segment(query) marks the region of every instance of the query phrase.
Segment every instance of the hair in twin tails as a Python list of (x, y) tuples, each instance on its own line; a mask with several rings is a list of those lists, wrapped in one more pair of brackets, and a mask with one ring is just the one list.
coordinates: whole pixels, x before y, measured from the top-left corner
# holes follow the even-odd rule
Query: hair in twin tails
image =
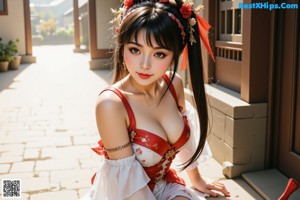
[[(140, 30), (144, 29), (146, 32), (146, 41), (148, 45), (152, 46), (151, 38), (153, 37), (158, 45), (174, 52), (174, 66), (171, 80), (172, 82), (178, 67), (179, 58), (185, 45), (188, 44), (189, 71), (191, 86), (193, 92), (200, 123), (200, 139), (195, 153), (184, 165), (182, 169), (184, 169), (194, 162), (200, 155), (204, 147), (207, 135), (208, 119), (206, 99), (204, 86), (203, 69), (202, 63), (200, 42), (198, 28), (196, 28), (194, 33), (196, 42), (192, 46), (189, 41), (188, 21), (181, 16), (179, 9), (182, 4), (182, 0), (176, 0), (176, 5), (168, 3), (162, 3), (144, 2), (136, 4), (130, 8), (127, 12), (131, 12), (122, 23), (116, 36), (116, 45), (114, 59), (114, 77), (113, 81), (114, 83), (122, 79), (128, 74), (127, 70), (123, 68), (123, 54), (124, 44), (133, 40), (137, 41), (137, 36)], [(171, 13), (180, 21), (184, 28), (186, 34), (184, 43), (182, 39), (181, 31), (177, 23), (168, 16), (168, 12)], [(197, 18), (193, 12), (191, 17)]]

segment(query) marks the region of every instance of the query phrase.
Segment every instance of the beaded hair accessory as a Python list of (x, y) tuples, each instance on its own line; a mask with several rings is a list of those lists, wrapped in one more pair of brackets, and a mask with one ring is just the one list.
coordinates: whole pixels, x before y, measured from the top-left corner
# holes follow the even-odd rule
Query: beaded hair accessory
[[(194, 6), (193, 0), (182, 0), (183, 2), (179, 10), (182, 17), (188, 21), (188, 32), (190, 45), (192, 45), (196, 42), (194, 34), (195, 30), (195, 26), (197, 23), (200, 37), (209, 53), (213, 60), (215, 60), (213, 53), (210, 46), (207, 34), (211, 26), (197, 13), (203, 10), (203, 6), (201, 5), (193, 9), (193, 4)], [(111, 9), (115, 17), (111, 22), (117, 24), (116, 32), (118, 32), (120, 27), (125, 19), (135, 10), (133, 10), (127, 13), (126, 12), (129, 8), (135, 4), (135, 0), (121, 0), (124, 4), (118, 9)], [(176, 22), (181, 31), (183, 42), (185, 41), (186, 33), (184, 27), (178, 19), (171, 12), (167, 12), (168, 15), (172, 20)], [(186, 45), (183, 51), (182, 62), (181, 70), (185, 70), (187, 65), (188, 55), (188, 49)], [(152, 0), (152, 2), (168, 3), (176, 5), (176, 0)], [(191, 17), (193, 12), (197, 18)], [(147, 1), (148, 0), (143, 0), (140, 2)]]

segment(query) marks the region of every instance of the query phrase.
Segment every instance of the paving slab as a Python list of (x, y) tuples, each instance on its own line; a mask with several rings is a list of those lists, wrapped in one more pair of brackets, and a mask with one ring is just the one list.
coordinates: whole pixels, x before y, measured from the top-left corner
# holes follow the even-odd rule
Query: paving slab
[(90, 184), (90, 179), (99, 162), (99, 157), (94, 156), (90, 148), (96, 145), (99, 138), (95, 122), (94, 109), (96, 99), (100, 91), (107, 86), (112, 76), (111, 70), (89, 70), (89, 61), (90, 57), (88, 53), (74, 54), (72, 45), (64, 45), (60, 46), (39, 46), (33, 47), (33, 53), (37, 58), (37, 63), (31, 64), (22, 64), (19, 70), (0, 73), (0, 179), (6, 179), (10, 178), (22, 180), (23, 192), (22, 199), (78, 199), (79, 190), (86, 191)]
[(31, 195), (31, 196), (30, 200), (57, 200), (64, 199), (73, 200), (78, 199), (78, 195), (76, 191), (74, 190), (68, 190), (70, 191), (65, 191), (51, 192), (47, 192), (36, 194)]

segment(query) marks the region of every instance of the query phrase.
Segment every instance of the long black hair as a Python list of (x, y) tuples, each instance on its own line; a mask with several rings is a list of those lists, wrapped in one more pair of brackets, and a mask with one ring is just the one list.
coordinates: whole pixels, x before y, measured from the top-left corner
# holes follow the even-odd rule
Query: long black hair
[[(128, 43), (133, 39), (137, 40), (137, 36), (140, 30), (144, 29), (146, 32), (146, 40), (148, 45), (152, 47), (151, 38), (153, 36), (158, 45), (172, 51), (174, 64), (173, 72), (170, 78), (172, 83), (178, 67), (179, 58), (182, 53), (186, 44), (188, 47), (189, 75), (192, 89), (200, 124), (200, 137), (197, 149), (193, 156), (184, 164), (183, 169), (184, 169), (194, 162), (200, 155), (204, 147), (206, 139), (208, 127), (208, 119), (206, 97), (204, 85), (203, 66), (201, 55), (201, 47), (198, 28), (194, 28), (194, 34), (196, 42), (192, 44), (189, 41), (189, 23), (187, 19), (183, 18), (179, 10), (183, 4), (182, 0), (176, 0), (176, 5), (168, 2), (166, 3), (160, 3), (154, 0), (150, 1), (133, 1), (136, 3), (125, 13), (125, 17), (122, 22), (118, 30), (116, 37), (116, 44), (114, 56), (114, 73), (113, 84), (126, 76), (128, 72), (123, 65), (124, 60), (123, 55), (124, 44)], [(186, 35), (183, 39), (181, 27), (179, 29), (179, 24), (167, 14), (170, 13), (178, 19), (182, 25)], [(195, 13), (192, 12), (191, 18), (196, 18)]]

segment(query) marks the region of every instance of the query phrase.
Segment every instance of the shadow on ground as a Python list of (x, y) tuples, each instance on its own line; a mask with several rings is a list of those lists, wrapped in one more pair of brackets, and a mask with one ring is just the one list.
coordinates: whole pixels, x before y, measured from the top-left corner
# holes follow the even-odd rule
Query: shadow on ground
[(15, 80), (15, 78), (28, 68), (32, 64), (21, 64), (18, 70), (10, 70), (6, 72), (1, 72), (0, 75), (0, 92), (6, 89), (14, 89), (9, 87), (15, 82), (17, 82), (17, 80)]

